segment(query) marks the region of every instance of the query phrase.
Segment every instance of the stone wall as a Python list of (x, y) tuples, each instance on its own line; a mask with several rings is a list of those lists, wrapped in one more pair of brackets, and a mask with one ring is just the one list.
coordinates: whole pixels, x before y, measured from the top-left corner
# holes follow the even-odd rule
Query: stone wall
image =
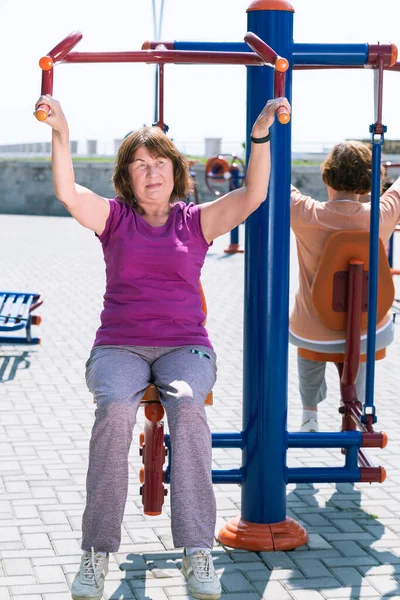
[[(49, 161), (9, 160), (0, 161), (0, 214), (48, 215), (53, 216), (68, 216), (68, 212), (55, 197), (52, 184), (51, 165)], [(109, 198), (114, 196), (111, 180), (113, 164), (106, 162), (74, 162), (74, 168), (77, 183), (87, 187), (99, 194)], [(321, 200), (327, 200), (325, 187), (321, 180), (319, 166), (315, 165), (307, 166), (294, 166), (292, 170), (292, 183), (305, 193)], [(211, 201), (214, 197), (205, 184), (204, 165), (196, 164), (193, 168), (198, 186), (200, 202)], [(228, 183), (216, 187), (222, 193), (228, 191)], [(400, 169), (393, 169), (389, 175), (399, 176)]]

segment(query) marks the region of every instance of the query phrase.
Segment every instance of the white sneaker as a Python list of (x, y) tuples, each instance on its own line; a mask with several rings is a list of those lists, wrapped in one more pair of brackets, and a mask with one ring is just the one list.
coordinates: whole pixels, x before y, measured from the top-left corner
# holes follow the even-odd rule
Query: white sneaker
[(182, 561), (182, 573), (188, 581), (188, 590), (190, 595), (197, 599), (204, 600), (218, 600), (221, 595), (221, 585), (214, 568), (212, 556), (210, 550), (199, 550), (188, 556), (184, 555)]
[(319, 432), (319, 427), (318, 420), (312, 417), (303, 422), (300, 429), (300, 432)]
[(104, 584), (105, 578), (108, 572), (108, 568), (109, 558), (97, 552), (92, 547), (91, 553), (82, 555), (80, 569), (76, 575), (73, 582), (71, 591), (73, 600), (100, 600), (103, 596)]

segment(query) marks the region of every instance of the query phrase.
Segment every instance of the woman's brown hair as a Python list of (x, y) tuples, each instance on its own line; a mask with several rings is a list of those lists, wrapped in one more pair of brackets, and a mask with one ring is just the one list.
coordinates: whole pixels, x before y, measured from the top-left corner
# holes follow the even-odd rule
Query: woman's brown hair
[[(337, 191), (346, 191), (361, 195), (366, 194), (370, 191), (371, 186), (372, 168), (372, 153), (369, 146), (359, 141), (345, 141), (335, 146), (321, 166), (322, 179), (326, 185)], [(385, 171), (381, 166), (381, 176), (384, 177)]]
[(173, 143), (162, 131), (159, 127), (145, 127), (129, 134), (122, 142), (118, 150), (113, 172), (112, 179), (116, 193), (121, 200), (134, 207), (137, 208), (137, 203), (132, 190), (128, 170), (129, 164), (133, 162), (133, 158), (136, 151), (139, 147), (145, 147), (153, 158), (159, 157), (171, 159), (173, 164), (174, 180), (174, 187), (170, 199), (170, 203), (180, 200), (184, 200), (191, 192), (193, 188), (193, 182), (190, 176), (188, 163), (184, 156), (179, 152)]

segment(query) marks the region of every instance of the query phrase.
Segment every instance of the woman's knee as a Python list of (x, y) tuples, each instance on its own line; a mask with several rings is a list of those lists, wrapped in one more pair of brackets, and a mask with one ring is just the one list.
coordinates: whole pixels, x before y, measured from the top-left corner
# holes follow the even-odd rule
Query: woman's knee
[(163, 404), (167, 414), (169, 424), (177, 425), (183, 422), (186, 426), (191, 423), (197, 423), (198, 426), (201, 423), (207, 424), (207, 418), (204, 403), (204, 399), (191, 394), (182, 395), (178, 398), (170, 398), (165, 402)]
[(117, 389), (103, 390), (105, 389), (94, 392), (94, 400), (97, 406), (97, 408), (111, 415), (128, 414), (133, 411), (134, 407), (137, 411), (137, 408), (140, 403), (140, 397), (136, 395), (136, 396), (130, 393), (125, 393), (122, 391)]

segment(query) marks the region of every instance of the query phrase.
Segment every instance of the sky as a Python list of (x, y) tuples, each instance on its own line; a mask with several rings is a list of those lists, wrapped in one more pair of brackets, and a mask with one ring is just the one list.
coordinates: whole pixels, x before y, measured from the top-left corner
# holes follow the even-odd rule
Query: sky
[[(75, 51), (103, 51), (140, 50), (143, 41), (155, 38), (151, 0), (69, 0), (65, 2), (39, 3), (28, 0), (0, 0), (0, 56), (2, 87), (0, 106), (0, 144), (8, 144), (51, 140), (50, 128), (33, 117), (32, 112), (40, 92), (41, 72), (37, 61), (72, 31), (79, 30), (84, 35)], [(144, 124), (151, 125), (154, 119), (154, 65), (126, 64), (59, 64), (55, 69), (53, 94), (61, 103), (68, 120), (72, 139), (111, 141)], [(240, 66), (165, 65), (165, 120), (175, 141), (189, 144), (203, 154), (205, 137), (222, 138), (222, 148), (245, 141), (246, 67)], [(293, 72), (292, 123), (293, 148), (312, 148), (314, 143), (331, 144), (346, 138), (365, 138), (374, 119), (373, 96), (373, 75), (370, 69), (300, 71)], [(400, 48), (400, 0), (330, 0), (291, 0), (294, 8), (294, 41), (310, 43), (396, 43)], [(161, 38), (165, 40), (242, 41), (247, 29), (246, 9), (251, 0), (164, 0), (164, 14)], [(400, 139), (400, 72), (385, 72), (383, 122), (388, 126), (387, 139)], [(158, 10), (162, 0), (157, 0)]]

